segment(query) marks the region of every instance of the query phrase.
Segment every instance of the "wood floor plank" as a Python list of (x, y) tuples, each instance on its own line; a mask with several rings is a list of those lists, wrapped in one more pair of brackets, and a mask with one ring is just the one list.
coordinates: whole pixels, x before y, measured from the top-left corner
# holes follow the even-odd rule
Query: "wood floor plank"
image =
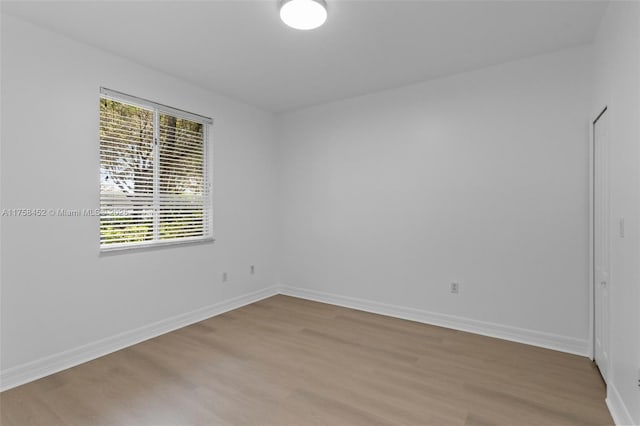
[(164, 335), (0, 394), (0, 420), (3, 426), (24, 425), (421, 425), (483, 426), (492, 425), (597, 425), (614, 424), (604, 403), (605, 389), (592, 363), (586, 358), (531, 346), (285, 296), (275, 296)]

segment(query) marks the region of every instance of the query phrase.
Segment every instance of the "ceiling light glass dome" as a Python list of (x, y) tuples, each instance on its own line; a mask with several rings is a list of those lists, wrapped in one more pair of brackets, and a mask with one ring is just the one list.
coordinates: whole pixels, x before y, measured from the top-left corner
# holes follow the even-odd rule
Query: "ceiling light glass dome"
[(285, 24), (293, 28), (300, 30), (310, 30), (321, 26), (327, 19), (326, 1), (322, 0), (282, 0), (280, 8), (280, 17)]

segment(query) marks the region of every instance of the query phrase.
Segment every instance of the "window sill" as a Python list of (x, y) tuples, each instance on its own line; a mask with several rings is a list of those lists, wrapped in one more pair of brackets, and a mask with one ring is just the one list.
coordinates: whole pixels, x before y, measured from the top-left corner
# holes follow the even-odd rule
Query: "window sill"
[(191, 245), (207, 243), (214, 243), (215, 239), (211, 237), (204, 238), (200, 237), (195, 238), (186, 238), (178, 240), (169, 240), (157, 241), (133, 244), (114, 244), (100, 247), (100, 254), (114, 254), (135, 251), (165, 248), (176, 246)]

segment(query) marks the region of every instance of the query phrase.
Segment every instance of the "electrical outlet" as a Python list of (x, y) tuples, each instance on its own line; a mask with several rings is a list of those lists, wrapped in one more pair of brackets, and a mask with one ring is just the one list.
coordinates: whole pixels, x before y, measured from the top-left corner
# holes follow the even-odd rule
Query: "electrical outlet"
[(251, 275), (255, 274), (255, 267), (254, 265), (250, 265), (250, 273)]
[(223, 272), (222, 275), (222, 282), (224, 283), (228, 281), (228, 274), (225, 272)]
[(453, 294), (459, 294), (459, 283), (455, 282), (452, 282), (450, 286), (450, 292)]

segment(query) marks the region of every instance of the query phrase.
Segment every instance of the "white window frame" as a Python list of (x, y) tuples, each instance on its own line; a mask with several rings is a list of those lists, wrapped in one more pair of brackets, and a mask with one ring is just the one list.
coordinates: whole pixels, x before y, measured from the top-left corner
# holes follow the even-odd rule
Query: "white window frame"
[[(153, 110), (154, 167), (153, 188), (154, 207), (153, 222), (153, 239), (149, 241), (105, 244), (100, 243), (100, 231), (99, 236), (100, 252), (106, 252), (126, 250), (134, 250), (144, 248), (188, 244), (214, 241), (213, 230), (212, 161), (210, 136), (213, 119), (209, 117), (175, 108), (159, 103), (100, 86), (100, 99), (107, 99), (147, 109)], [(160, 204), (159, 197), (159, 149), (157, 149), (159, 137), (159, 114), (166, 114), (200, 123), (203, 125), (203, 147), (204, 165), (203, 169), (204, 179), (204, 189), (203, 236), (175, 238), (160, 240), (159, 235)], [(100, 136), (98, 138), (99, 146), (101, 143)], [(102, 221), (100, 217), (99, 226)]]

